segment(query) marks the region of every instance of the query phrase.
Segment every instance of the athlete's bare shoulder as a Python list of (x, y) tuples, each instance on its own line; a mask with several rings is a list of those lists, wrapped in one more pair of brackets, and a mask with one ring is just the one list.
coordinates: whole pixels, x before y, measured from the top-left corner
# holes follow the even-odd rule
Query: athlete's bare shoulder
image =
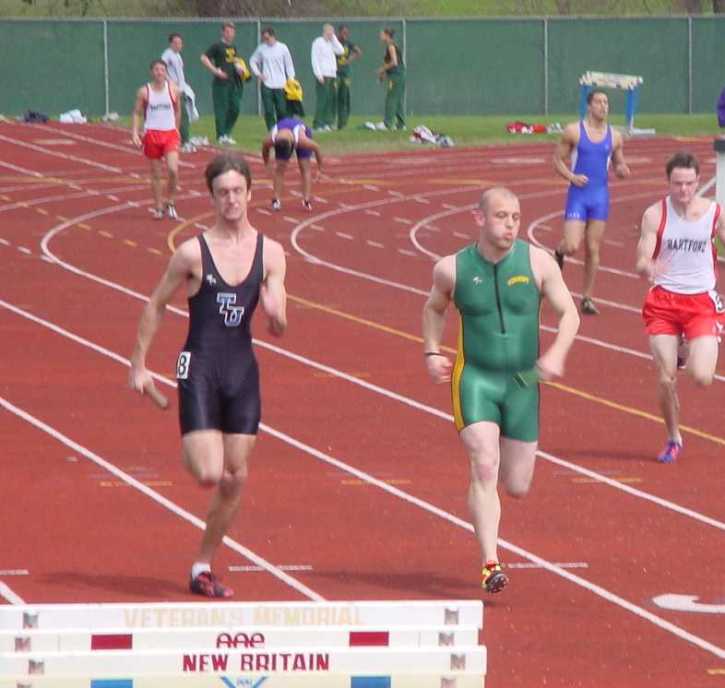
[(265, 276), (271, 272), (281, 272), (283, 275), (286, 270), (286, 258), (284, 249), (281, 243), (264, 235), (263, 248), (263, 259)]
[(177, 261), (178, 265), (187, 267), (190, 273), (197, 266), (201, 265), (201, 250), (198, 238), (194, 237), (185, 241), (175, 250), (173, 258)]
[(455, 286), (456, 274), (456, 254), (451, 254), (441, 258), (435, 263), (433, 271), (433, 283), (435, 288), (444, 293), (448, 294), (452, 293)]
[(562, 140), (567, 141), (571, 143), (578, 143), (580, 135), (580, 122), (569, 122), (564, 128), (562, 136)]

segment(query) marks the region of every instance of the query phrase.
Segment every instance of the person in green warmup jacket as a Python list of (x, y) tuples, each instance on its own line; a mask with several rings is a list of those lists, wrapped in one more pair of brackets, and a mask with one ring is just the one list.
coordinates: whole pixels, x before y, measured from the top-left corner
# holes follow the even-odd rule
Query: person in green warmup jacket
[[(489, 593), (499, 592), (509, 582), (496, 552), (501, 508), (497, 487), (499, 478), (511, 496), (523, 497), (532, 483), (539, 431), (539, 381), (563, 376), (565, 360), (579, 327), (579, 315), (556, 262), (548, 252), (517, 239), (521, 221), (519, 200), (510, 190), (496, 186), (484, 192), (473, 215), (480, 230), (478, 241), (438, 261), (434, 268), (432, 289), (423, 311), (424, 356), (429, 375), (437, 383), (451, 382), (454, 422), (471, 464), (468, 502), (482, 557), (482, 587)], [(455, 364), (441, 351), (447, 306), (453, 302), (460, 315), (460, 329)], [(558, 331), (552, 344), (540, 355), (539, 344), (540, 301), (548, 301), (558, 319)]]

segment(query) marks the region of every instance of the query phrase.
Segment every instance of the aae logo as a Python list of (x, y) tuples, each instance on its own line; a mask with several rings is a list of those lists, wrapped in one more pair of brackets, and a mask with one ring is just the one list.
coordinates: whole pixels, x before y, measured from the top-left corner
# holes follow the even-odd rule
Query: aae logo
[(228, 688), (258, 688), (264, 684), (268, 679), (268, 677), (264, 677), (257, 679), (239, 677), (235, 679), (225, 676), (221, 676), (220, 678), (223, 684)]

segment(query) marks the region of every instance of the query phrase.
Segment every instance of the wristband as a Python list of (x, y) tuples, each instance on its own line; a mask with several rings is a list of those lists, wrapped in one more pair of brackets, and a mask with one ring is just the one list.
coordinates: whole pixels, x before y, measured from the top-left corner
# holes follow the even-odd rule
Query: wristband
[(444, 356), (446, 355), (439, 352), (424, 352), (424, 356), (426, 357), (437, 356)]

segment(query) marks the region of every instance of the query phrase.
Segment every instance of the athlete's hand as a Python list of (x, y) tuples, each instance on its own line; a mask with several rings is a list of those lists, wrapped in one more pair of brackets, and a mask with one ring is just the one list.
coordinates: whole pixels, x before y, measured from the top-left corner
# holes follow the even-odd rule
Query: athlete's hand
[(131, 389), (137, 392), (142, 396), (147, 395), (160, 409), (166, 409), (169, 404), (168, 399), (160, 392), (156, 388), (152, 376), (145, 367), (140, 367), (132, 366), (129, 375), (129, 385)]
[(224, 70), (220, 69), (219, 68), (215, 74), (216, 77), (222, 80), (228, 80), (229, 76), (228, 75)]
[(580, 188), (585, 186), (589, 183), (589, 179), (586, 175), (580, 174), (574, 174), (571, 179), (571, 183), (575, 186)]
[(640, 276), (647, 280), (650, 284), (654, 283), (655, 271), (655, 262), (650, 259), (645, 260), (637, 264), (636, 269)]
[(141, 139), (138, 134), (138, 133), (133, 132), (131, 137), (133, 145), (137, 147), (141, 147), (142, 143)]
[(439, 384), (449, 382), (451, 378), (452, 364), (448, 357), (442, 354), (440, 355), (429, 355), (425, 356), (426, 367), (430, 376), (434, 383)]
[(619, 178), (623, 179), (628, 177), (631, 175), (631, 171), (626, 163), (619, 163), (614, 169), (615, 175)]
[(547, 381), (564, 376), (564, 365), (565, 357), (554, 349), (550, 349), (538, 359), (536, 366), (539, 372), (540, 379)]

